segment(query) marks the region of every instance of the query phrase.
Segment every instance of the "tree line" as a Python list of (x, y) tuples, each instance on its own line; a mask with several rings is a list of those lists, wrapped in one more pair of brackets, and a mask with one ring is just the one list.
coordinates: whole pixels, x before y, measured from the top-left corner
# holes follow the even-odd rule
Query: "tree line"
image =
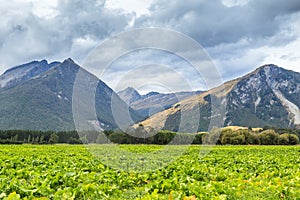
[(113, 132), (108, 135), (109, 140), (114, 143), (123, 144), (163, 144), (161, 145), (170, 144), (205, 144), (210, 145), (214, 144), (221, 145), (295, 145), (299, 144), (299, 130), (295, 132), (294, 129), (277, 132), (272, 129), (267, 129), (259, 131), (252, 131), (250, 127), (250, 129), (242, 130), (237, 130), (213, 128), (210, 132), (203, 132), (194, 134), (188, 133), (177, 133), (169, 131), (163, 130), (156, 133), (148, 137), (141, 137), (141, 136), (145, 134), (144, 131), (139, 131), (140, 137), (137, 137), (132, 134), (128, 135), (127, 133), (119, 132)]
[(260, 131), (254, 131), (250, 128), (245, 130), (234, 130), (226, 128), (223, 129), (215, 128), (208, 132), (203, 132), (194, 134), (188, 133), (177, 133), (165, 130), (158, 131), (150, 130), (146, 131), (141, 125), (136, 129), (131, 129), (126, 132), (107, 130), (102, 132), (92, 131), (84, 131), (80, 132), (74, 131), (61, 131), (57, 132), (53, 131), (41, 131), (19, 130), (0, 130), (0, 144), (54, 144), (58, 143), (79, 144), (87, 144), (91, 143), (104, 144), (112, 143), (123, 144), (156, 144), (160, 145), (173, 144), (202, 144), (233, 145), (295, 145), (299, 144), (299, 140), (300, 130), (294, 129), (271, 129), (268, 127)]
[(61, 143), (78, 144), (82, 143), (77, 132), (75, 131), (62, 131), (58, 132), (52, 131), (44, 131), (22, 130), (0, 130), (0, 144), (22, 144), (26, 143), (31, 144), (50, 144)]
[(208, 133), (204, 133), (203, 138), (203, 143), (206, 144), (229, 145), (295, 145), (299, 144), (299, 135), (292, 131), (284, 132), (278, 132), (272, 129), (267, 129), (259, 131), (252, 131), (251, 129), (245, 130), (217, 129), (213, 129)]

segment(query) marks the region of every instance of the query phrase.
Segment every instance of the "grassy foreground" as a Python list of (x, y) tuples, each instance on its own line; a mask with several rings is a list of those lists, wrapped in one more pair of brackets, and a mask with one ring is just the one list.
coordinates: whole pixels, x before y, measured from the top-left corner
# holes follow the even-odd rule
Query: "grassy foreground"
[[(186, 146), (172, 146), (163, 152), (163, 146), (145, 145), (121, 145), (116, 147), (111, 145), (89, 145), (88, 150), (82, 145), (55, 145), (51, 146), (19, 145), (11, 146), (1, 145), (0, 150), (0, 199), (16, 200), (21, 199), (123, 199), (219, 199), (300, 199), (300, 146), (215, 146), (212, 150), (211, 147), (192, 146), (185, 150)], [(180, 153), (184, 153), (181, 157), (177, 157)], [(201, 156), (205, 152), (206, 156)]]

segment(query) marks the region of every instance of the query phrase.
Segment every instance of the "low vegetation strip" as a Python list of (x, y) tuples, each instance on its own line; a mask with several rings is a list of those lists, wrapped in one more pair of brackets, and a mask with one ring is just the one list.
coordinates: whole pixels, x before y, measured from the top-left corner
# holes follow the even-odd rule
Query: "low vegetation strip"
[(53, 144), (57, 143), (80, 144), (107, 144), (111, 143), (124, 144), (157, 144), (161, 145), (172, 144), (195, 144), (240, 145), (295, 145), (299, 144), (300, 130), (294, 129), (274, 129), (267, 128), (263, 129), (241, 128), (242, 129), (233, 128), (213, 129), (209, 132), (200, 132), (196, 134), (186, 133), (177, 133), (165, 130), (157, 131), (152, 130), (147, 132), (143, 127), (138, 127), (137, 129), (129, 130), (128, 132), (112, 131), (108, 130), (103, 132), (91, 131), (83, 131), (78, 134), (76, 131), (62, 131), (58, 132), (50, 131), (34, 131), (12, 130), (0, 131), (0, 144)]
[[(154, 171), (137, 173), (128, 171), (115, 170), (96, 159), (81, 145), (6, 145), (0, 147), (0, 199), (10, 200), (29, 199), (43, 200), (52, 199), (68, 200), (73, 199), (141, 199), (147, 200), (158, 199), (246, 199), (297, 199), (300, 195), (300, 160), (299, 156), (300, 146), (215, 146), (212, 151), (203, 158), (199, 158), (199, 152), (210, 147), (193, 145), (189, 147), (185, 154), (166, 167)], [(142, 153), (156, 151), (161, 146), (149, 145), (118, 145), (124, 150)], [(104, 151), (108, 145), (94, 145), (94, 148)], [(109, 152), (112, 160), (118, 157), (114, 152)], [(186, 147), (178, 145), (173, 150)], [(158, 159), (154, 157), (149, 162), (154, 162)]]

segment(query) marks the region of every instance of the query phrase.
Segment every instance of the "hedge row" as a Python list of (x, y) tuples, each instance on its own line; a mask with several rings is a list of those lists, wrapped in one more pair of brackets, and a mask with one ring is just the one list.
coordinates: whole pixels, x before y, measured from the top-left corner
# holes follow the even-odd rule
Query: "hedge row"
[(40, 131), (32, 131), (12, 130), (0, 131), (0, 144), (21, 144), (25, 143), (38, 144), (51, 144), (58, 143), (81, 144), (95, 143), (102, 144), (108, 143), (129, 144), (157, 144), (161, 145), (172, 144), (203, 144), (232, 145), (294, 145), (299, 144), (299, 138), (293, 131), (292, 133), (276, 132), (270, 129), (259, 132), (254, 132), (250, 130), (244, 130), (218, 129), (216, 128), (207, 133), (206, 132), (194, 134), (188, 133), (177, 133), (164, 130), (156, 132), (154, 130), (148, 131), (140, 127), (137, 129), (127, 133), (123, 132), (106, 131), (102, 132), (92, 131), (84, 131), (79, 133), (75, 131), (66, 131), (58, 132), (48, 131), (44, 132)]
[[(299, 144), (299, 137), (295, 134), (285, 133), (281, 134), (277, 133), (273, 130), (265, 130), (261, 132), (254, 132), (250, 130), (238, 130), (236, 131), (228, 129), (218, 129), (216, 128), (207, 133), (206, 132), (194, 134), (188, 133), (178, 133), (167, 131), (160, 131), (156, 133), (152, 133), (138, 132), (129, 134), (122, 132), (112, 132), (106, 135), (108, 140), (111, 142), (121, 144), (159, 144), (163, 145), (168, 144), (202, 144), (233, 145), (294, 145)], [(105, 140), (101, 141), (105, 143)]]

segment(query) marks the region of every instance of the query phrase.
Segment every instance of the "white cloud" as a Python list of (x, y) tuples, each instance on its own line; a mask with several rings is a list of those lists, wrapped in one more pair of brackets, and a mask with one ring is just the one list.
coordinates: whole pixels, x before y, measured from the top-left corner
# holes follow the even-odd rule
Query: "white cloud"
[(105, 4), (106, 7), (110, 9), (119, 9), (124, 11), (125, 12), (134, 12), (136, 15), (138, 17), (142, 15), (149, 14), (149, 10), (148, 9), (151, 4), (154, 1), (152, 0), (125, 0), (127, 1), (121, 0), (107, 0)]
[(250, 0), (222, 0), (222, 2), (224, 5), (229, 7), (240, 6), (246, 5)]
[[(0, 9), (1, 13), (0, 20), (1, 20), (0, 31), (0, 73), (6, 69), (15, 65), (20, 64), (34, 60), (48, 59), (61, 60), (72, 56), (74, 60), (79, 61), (84, 58), (93, 45), (97, 46), (97, 41), (99, 42), (115, 32), (123, 31), (133, 16), (115, 11), (108, 10), (104, 8), (104, 2), (97, 0), (62, 0), (50, 2), (51, 1), (24, 0), (19, 1), (14, 0), (10, 1), (1, 1), (1, 5)], [(54, 9), (54, 15), (51, 14)], [(36, 10), (40, 11), (37, 14)], [(45, 15), (41, 15), (43, 12)]]
[(32, 13), (37, 16), (43, 18), (52, 18), (56, 16), (58, 14), (57, 9), (58, 0), (18, 0), (18, 2), (22, 2), (31, 4), (32, 6)]
[(279, 66), (284, 68), (289, 69), (300, 72), (300, 54), (298, 53), (300, 48), (300, 38), (288, 45), (283, 47), (273, 47), (265, 46), (258, 49), (257, 50), (257, 51), (262, 52), (266, 55), (268, 55), (259, 63), (261, 64), (266, 63), (271, 64), (275, 64)]
[(149, 91), (143, 91), (146, 92), (152, 91), (150, 86), (155, 87), (159, 92), (174, 91), (183, 91), (202, 90), (207, 89), (205, 82), (200, 73), (190, 64), (181, 58), (171, 53), (154, 49), (144, 49), (142, 50), (138, 50), (122, 56), (113, 62), (99, 78), (105, 82), (112, 88), (117, 91), (122, 90), (129, 86), (137, 88), (143, 88), (143, 90), (149, 89)]
[(99, 44), (99, 40), (96, 37), (92, 38), (91, 36), (85, 35), (85, 36), (73, 39), (69, 57), (75, 57), (78, 59), (76, 60), (82, 61), (85, 59), (87, 54), (94, 48)]
[[(174, 1), (160, 0), (131, 0), (127, 1), (115, 0), (15, 0), (9, 1), (0, 0), (0, 72), (15, 65), (31, 61), (44, 59), (53, 60), (61, 60), (70, 57), (81, 64), (89, 51), (106, 39), (125, 30), (144, 27), (159, 27), (172, 29), (183, 32), (194, 39), (206, 48), (221, 72), (225, 81), (245, 74), (262, 64), (271, 63), (300, 72), (300, 56), (299, 52), (300, 46), (300, 2), (296, 0), (279, 0), (275, 2), (267, 0), (224, 0), (210, 1), (188, 0), (183, 1), (179, 0)], [(133, 65), (137, 66), (147, 63), (147, 59), (161, 59), (161, 63), (154, 63), (168, 66), (177, 71), (182, 71), (184, 79), (190, 79), (193, 85), (198, 78), (192, 74), (188, 65), (182, 65), (181, 61), (159, 54), (145, 54), (139, 53), (140, 59), (126, 59), (118, 63), (124, 65)], [(116, 46), (121, 51), (139, 42), (145, 38), (134, 37), (123, 43), (119, 43), (111, 49), (107, 48), (107, 54), (114, 53), (109, 51), (116, 51)], [(168, 40), (156, 41), (158, 37), (149, 35), (146, 40), (155, 44), (160, 43), (171, 48), (185, 46), (179, 41)], [(116, 68), (111, 73), (121, 76), (123, 67)], [(194, 52), (185, 52), (185, 55), (192, 54)]]
[[(266, 0), (237, 0), (205, 1), (187, 0), (185, 1), (159, 1), (151, 7), (149, 16), (143, 16), (136, 20), (135, 27), (141, 27), (154, 26), (171, 28), (182, 32), (193, 38), (207, 49), (211, 56), (222, 72), (226, 81), (249, 72), (265, 62), (273, 61), (274, 64), (294, 65), (297, 61), (289, 63), (286, 58), (281, 57), (284, 53), (279, 53), (274, 57), (274, 51), (286, 51), (295, 61), (298, 56), (292, 54), (299, 54), (295, 50), (298, 46), (294, 44), (300, 34), (296, 30), (300, 28), (299, 21), (300, 2), (296, 0), (279, 0), (275, 2)], [(300, 71), (300, 69), (293, 67), (294, 70)]]

